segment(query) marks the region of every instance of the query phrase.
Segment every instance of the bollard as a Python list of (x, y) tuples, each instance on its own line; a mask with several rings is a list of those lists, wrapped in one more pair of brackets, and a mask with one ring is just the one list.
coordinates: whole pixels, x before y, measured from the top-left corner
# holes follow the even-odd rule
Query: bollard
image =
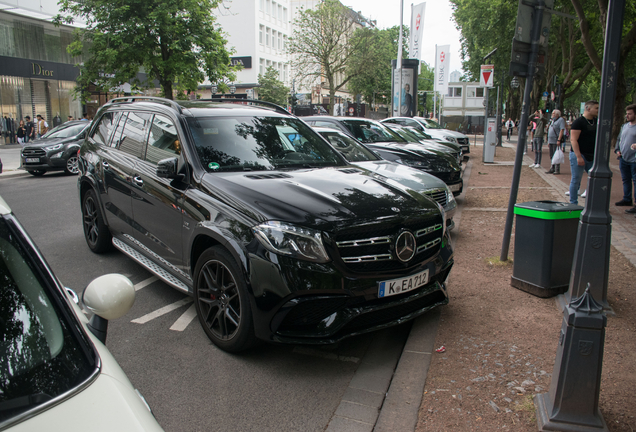
[(534, 396), (539, 431), (570, 431), (574, 432), (599, 431), (609, 431), (598, 407), (606, 321), (602, 306), (594, 300), (588, 284), (584, 294), (570, 303), (564, 310), (564, 316), (554, 368), (549, 392)]

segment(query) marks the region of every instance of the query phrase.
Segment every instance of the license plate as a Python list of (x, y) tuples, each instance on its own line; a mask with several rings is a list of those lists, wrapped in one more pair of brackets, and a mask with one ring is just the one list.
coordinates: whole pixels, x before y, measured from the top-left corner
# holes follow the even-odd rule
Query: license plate
[(455, 192), (460, 190), (462, 186), (462, 183), (457, 183), (459, 184), (450, 185), (449, 188), (451, 192)]
[(25, 158), (25, 162), (30, 163), (36, 163), (40, 162), (40, 159), (38, 158)]
[(419, 273), (406, 277), (380, 282), (379, 285), (378, 297), (381, 298), (390, 296), (413, 290), (428, 283), (429, 269), (427, 269)]

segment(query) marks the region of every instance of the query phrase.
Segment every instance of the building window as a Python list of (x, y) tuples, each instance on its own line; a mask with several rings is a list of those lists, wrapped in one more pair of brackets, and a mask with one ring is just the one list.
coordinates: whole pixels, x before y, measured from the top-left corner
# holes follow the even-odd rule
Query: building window
[(263, 42), (263, 37), (264, 27), (263, 25), (259, 25), (259, 42), (262, 46)]
[(280, 5), (278, 5), (278, 12), (277, 17), (280, 22), (282, 19), (282, 6)]
[(448, 97), (461, 97), (462, 93), (462, 87), (449, 87), (448, 90)]
[(287, 45), (287, 37), (285, 34), (283, 37), (283, 50), (285, 50)]
[(476, 97), (484, 97), (484, 91), (483, 87), (480, 87), (476, 89)]
[(283, 20), (286, 25), (287, 22), (287, 8), (283, 8)]
[(277, 42), (278, 50), (281, 50), (282, 48), (282, 40), (283, 38), (281, 34), (279, 32), (279, 36)]
[(270, 46), (271, 30), (268, 26), (266, 29), (266, 41), (265, 45), (268, 47)]
[(265, 64), (265, 60), (261, 58), (260, 57), (259, 64), (259, 74), (263, 75), (264, 74)]
[(476, 97), (476, 87), (467, 87), (466, 96), (468, 98), (472, 98)]
[(266, 0), (266, 14), (270, 14), (271, 8), (271, 2), (270, 0)]
[(259, 3), (259, 9), (260, 11), (264, 11), (264, 0), (260, 0)]
[(272, 48), (276, 48), (278, 36), (278, 32), (274, 30), (273, 29), (272, 36)]

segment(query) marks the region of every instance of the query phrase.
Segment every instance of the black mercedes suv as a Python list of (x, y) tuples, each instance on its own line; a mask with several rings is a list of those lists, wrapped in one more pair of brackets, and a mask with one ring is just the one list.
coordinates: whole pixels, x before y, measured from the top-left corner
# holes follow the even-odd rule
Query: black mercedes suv
[(453, 254), (442, 208), (435, 201), (372, 172), (352, 165), (303, 122), (276, 105), (253, 101), (204, 101), (178, 102), (157, 98), (122, 98), (113, 100), (100, 109), (79, 154), (80, 175), (78, 184), (85, 237), (90, 249), (99, 254), (113, 245), (174, 287), (194, 297), (198, 317), (207, 336), (222, 349), (235, 353), (252, 345), (257, 339), (290, 343), (332, 343), (351, 336), (404, 322), (448, 301), (445, 282), (453, 263)]

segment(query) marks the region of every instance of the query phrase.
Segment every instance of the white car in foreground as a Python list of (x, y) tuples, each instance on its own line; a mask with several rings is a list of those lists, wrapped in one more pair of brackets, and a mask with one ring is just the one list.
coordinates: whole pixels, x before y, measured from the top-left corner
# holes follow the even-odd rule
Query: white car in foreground
[(131, 282), (124, 276), (113, 274), (103, 276), (90, 283), (83, 293), (83, 303), (94, 314), (90, 322), (75, 302), (80, 302), (73, 291), (63, 286), (55, 276), (38, 249), (5, 202), (0, 197), (0, 328), (2, 335), (0, 342), (0, 430), (21, 431), (162, 431), (143, 397), (133, 386), (103, 343), (106, 337), (107, 320), (117, 318), (127, 313), (134, 301), (135, 291)]

